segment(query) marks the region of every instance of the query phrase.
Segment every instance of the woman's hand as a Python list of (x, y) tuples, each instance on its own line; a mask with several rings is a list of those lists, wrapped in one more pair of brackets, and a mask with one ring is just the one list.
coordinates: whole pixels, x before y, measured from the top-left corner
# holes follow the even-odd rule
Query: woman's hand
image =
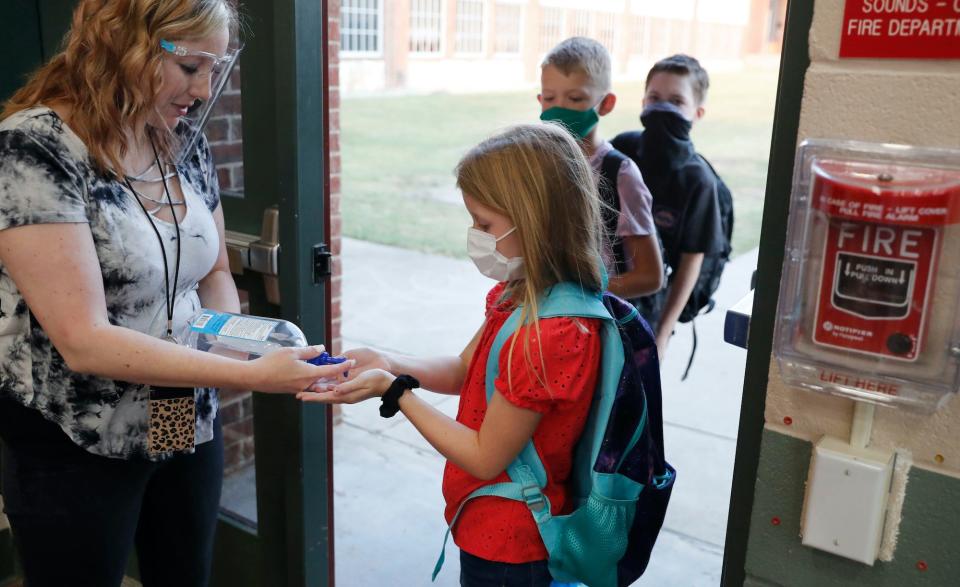
[(378, 369), (389, 372), (392, 372), (392, 366), (385, 354), (370, 348), (358, 348), (344, 352), (342, 355), (355, 361), (354, 369), (352, 369), (348, 380), (352, 379), (367, 371), (374, 369)]
[(381, 397), (397, 377), (382, 369), (367, 368), (369, 369), (347, 381), (339, 384), (325, 386), (321, 384), (313, 387), (309, 390), (297, 394), (297, 398), (304, 401), (324, 403), (339, 403), (354, 404), (370, 398)]
[(323, 344), (309, 347), (291, 347), (278, 349), (247, 363), (252, 373), (250, 383), (252, 389), (267, 393), (298, 393), (308, 389), (315, 385), (326, 385), (316, 383), (322, 379), (338, 382), (345, 380), (344, 374), (353, 368), (355, 362), (351, 360), (339, 364), (318, 366), (307, 363), (306, 360), (317, 356), (325, 350)]

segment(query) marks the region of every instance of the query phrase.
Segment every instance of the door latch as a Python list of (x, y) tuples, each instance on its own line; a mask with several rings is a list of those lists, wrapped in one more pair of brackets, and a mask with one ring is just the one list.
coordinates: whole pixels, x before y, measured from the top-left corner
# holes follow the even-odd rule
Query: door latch
[(326, 244), (315, 244), (312, 248), (313, 285), (318, 285), (326, 279), (331, 276), (332, 270), (332, 254)]

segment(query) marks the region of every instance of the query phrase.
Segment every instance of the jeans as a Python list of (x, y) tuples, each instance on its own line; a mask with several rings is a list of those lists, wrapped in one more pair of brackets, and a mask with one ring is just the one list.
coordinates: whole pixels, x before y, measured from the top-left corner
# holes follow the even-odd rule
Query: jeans
[(550, 587), (552, 580), (546, 560), (526, 563), (509, 563), (490, 561), (470, 554), (461, 550), (460, 555), (461, 570), (460, 583), (462, 587)]
[(115, 459), (94, 455), (74, 444), (56, 425), (44, 419), (38, 412), (7, 401), (0, 402), (0, 432), (4, 436), (2, 482), (5, 508), (29, 587), (120, 586), (131, 551), (136, 548), (142, 584), (146, 587), (165, 586), (203, 587), (208, 583), (223, 474), (223, 439), (218, 418), (213, 440), (198, 446), (193, 454), (181, 454), (163, 462)]

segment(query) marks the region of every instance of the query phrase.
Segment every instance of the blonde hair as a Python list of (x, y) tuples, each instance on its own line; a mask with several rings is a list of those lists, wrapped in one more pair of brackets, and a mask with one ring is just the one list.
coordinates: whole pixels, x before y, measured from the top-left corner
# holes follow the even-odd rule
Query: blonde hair
[(161, 39), (172, 41), (198, 39), (226, 30), (235, 38), (238, 25), (238, 14), (231, 0), (80, 0), (73, 14), (71, 27), (64, 39), (61, 51), (32, 75), (28, 82), (6, 103), (0, 119), (4, 119), (19, 111), (39, 105), (67, 104), (70, 109), (68, 124), (85, 144), (99, 172), (122, 169), (121, 162), (128, 148), (127, 131), (140, 139), (147, 132), (162, 152), (169, 157), (172, 140), (171, 134), (147, 127), (147, 121), (154, 111), (155, 96), (162, 84), (162, 58)]
[(552, 66), (560, 70), (563, 74), (568, 76), (577, 71), (585, 73), (592, 85), (604, 93), (609, 92), (611, 87), (611, 61), (609, 53), (605, 47), (597, 41), (586, 37), (571, 37), (556, 45), (544, 58), (541, 67)]
[[(528, 326), (524, 340), (524, 354), (532, 370), (546, 387), (545, 369), (533, 369), (529, 347), (530, 339), (534, 334), (539, 345), (538, 300), (550, 286), (563, 282), (573, 282), (588, 290), (601, 291), (601, 254), (603, 238), (599, 196), (595, 177), (580, 147), (563, 127), (555, 124), (525, 124), (511, 127), (483, 141), (465, 155), (456, 168), (457, 186), (464, 193), (511, 220), (521, 238), (524, 263), (524, 279), (508, 283), (504, 296), (522, 305), (520, 326)], [(514, 335), (507, 364), (511, 364), (513, 349), (518, 337)]]

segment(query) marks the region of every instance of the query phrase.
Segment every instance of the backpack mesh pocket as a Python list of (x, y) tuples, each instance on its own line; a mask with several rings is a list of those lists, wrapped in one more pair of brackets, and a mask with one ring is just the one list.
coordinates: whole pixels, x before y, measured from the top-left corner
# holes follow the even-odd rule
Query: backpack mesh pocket
[(549, 563), (550, 571), (556, 580), (573, 582), (578, 580), (592, 587), (615, 587), (617, 583), (617, 564), (627, 549), (627, 539), (636, 511), (636, 499), (618, 500), (605, 497), (594, 491), (589, 495), (588, 499), (571, 514), (554, 518), (551, 522), (561, 525), (563, 529), (557, 535), (558, 543), (552, 548)]

